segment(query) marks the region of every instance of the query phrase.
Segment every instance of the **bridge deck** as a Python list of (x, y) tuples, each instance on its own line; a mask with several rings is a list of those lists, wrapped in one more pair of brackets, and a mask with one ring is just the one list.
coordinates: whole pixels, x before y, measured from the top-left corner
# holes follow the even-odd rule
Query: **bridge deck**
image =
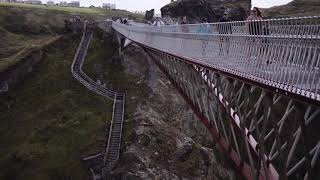
[[(211, 30), (210, 33), (201, 33), (197, 29), (205, 24), (180, 26), (162, 26), (158, 27), (150, 26), (143, 26), (140, 24), (127, 25), (116, 23), (112, 24), (113, 28), (130, 40), (166, 53), (169, 53), (212, 68), (222, 71), (230, 72), (234, 75), (260, 83), (271, 87), (275, 92), (278, 89), (297, 95), (305, 97), (305, 100), (314, 100), (320, 102), (320, 74), (319, 70), (320, 66), (320, 24), (319, 17), (313, 17), (309, 19), (301, 19), (286, 20), (282, 22), (278, 20), (262, 21), (261, 23), (268, 23), (268, 34), (251, 35), (245, 30), (248, 22), (234, 22), (218, 24), (206, 24), (204, 25)], [(311, 24), (301, 25), (304, 21), (311, 22)], [(225, 28), (225, 30), (219, 30), (219, 28)], [(184, 29), (188, 29), (187, 33)], [(224, 33), (218, 32), (223, 31)]]

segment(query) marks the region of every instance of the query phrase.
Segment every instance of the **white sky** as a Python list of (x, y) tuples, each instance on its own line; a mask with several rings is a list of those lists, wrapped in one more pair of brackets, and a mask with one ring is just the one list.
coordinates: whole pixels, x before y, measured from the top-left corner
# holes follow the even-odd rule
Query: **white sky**
[[(131, 11), (136, 11), (134, 10), (143, 11), (152, 9), (156, 9), (156, 13), (160, 13), (160, 8), (169, 3), (171, 1), (169, 0), (80, 0), (80, 5), (83, 6), (88, 6), (92, 5), (97, 6), (101, 6), (103, 2), (104, 3), (115, 3), (118, 10), (119, 9), (125, 9)], [(255, 6), (265, 8), (285, 4), (293, 0), (252, 0), (252, 4), (253, 8)], [(73, 0), (53, 0), (57, 3), (61, 1), (65, 1), (69, 2)], [(46, 4), (47, 0), (41, 0)]]

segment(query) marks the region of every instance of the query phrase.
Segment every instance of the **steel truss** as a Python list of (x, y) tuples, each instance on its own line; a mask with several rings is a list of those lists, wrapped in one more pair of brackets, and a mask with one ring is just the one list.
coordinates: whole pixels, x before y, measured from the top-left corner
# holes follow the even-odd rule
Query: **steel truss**
[(320, 133), (316, 131), (320, 124), (319, 119), (320, 111), (319, 107), (315, 107), (289, 98), (276, 93), (248, 83), (222, 73), (214, 69), (194, 63), (185, 59), (168, 54), (148, 47), (144, 47), (146, 52), (166, 75), (184, 98), (190, 105), (197, 116), (209, 131), (215, 141), (228, 156), (246, 179), (257, 179), (262, 180), (267, 179), (274, 180), (279, 179), (283, 180), (288, 179), (313, 179), (320, 174), (315, 170), (320, 168), (319, 158), (320, 150)]

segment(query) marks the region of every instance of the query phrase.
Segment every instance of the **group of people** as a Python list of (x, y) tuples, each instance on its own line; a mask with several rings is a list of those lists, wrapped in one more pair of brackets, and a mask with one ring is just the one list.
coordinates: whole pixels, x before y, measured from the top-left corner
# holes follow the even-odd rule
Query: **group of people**
[[(254, 7), (251, 11), (250, 15), (247, 18), (248, 23), (246, 24), (248, 33), (251, 35), (268, 35), (268, 25), (267, 21), (263, 22), (262, 22), (258, 20), (263, 20), (263, 17), (261, 12), (258, 7)], [(219, 34), (232, 34), (232, 25), (228, 23), (224, 23), (225, 22), (231, 22), (230, 15), (228, 11), (225, 11), (222, 17), (223, 18), (220, 18), (218, 22), (220, 22), (224, 24), (217, 24), (216, 29)], [(213, 27), (208, 23), (207, 18), (203, 17), (201, 23), (198, 27), (197, 29), (197, 33), (209, 34), (213, 32)], [(186, 17), (183, 17), (181, 24), (180, 22), (181, 28), (181, 32), (186, 33), (190, 32), (189, 31), (188, 27), (184, 24), (188, 24), (187, 19)]]
[(129, 23), (128, 24), (128, 19), (126, 18), (118, 18), (116, 21), (117, 23), (126, 24), (128, 25)]
[[(224, 35), (225, 34), (232, 34), (232, 25), (231, 23), (227, 23), (225, 22), (230, 22), (232, 21), (230, 17), (229, 11), (225, 11), (223, 15), (219, 20), (220, 23), (214, 26), (214, 27), (210, 25), (205, 17), (203, 17), (200, 25), (198, 25), (196, 32), (200, 34), (212, 34), (215, 29), (217, 33)], [(268, 21), (259, 21), (264, 19), (261, 12), (258, 7), (254, 7), (251, 11), (250, 15), (247, 17), (246, 30), (249, 35), (268, 35), (269, 33)], [(221, 36), (220, 38), (219, 51), (219, 55), (228, 54), (229, 54), (229, 49), (230, 43), (225, 43), (230, 41), (229, 36)], [(189, 28), (188, 24), (187, 19), (186, 17), (183, 17), (182, 21), (180, 24), (181, 32), (184, 33), (189, 33)], [(209, 42), (205, 40), (203, 41), (202, 42), (202, 55), (206, 56), (206, 50), (208, 43)], [(261, 42), (265, 44), (267, 43), (265, 39), (264, 38)], [(256, 38), (251, 38), (251, 41), (254, 42)]]

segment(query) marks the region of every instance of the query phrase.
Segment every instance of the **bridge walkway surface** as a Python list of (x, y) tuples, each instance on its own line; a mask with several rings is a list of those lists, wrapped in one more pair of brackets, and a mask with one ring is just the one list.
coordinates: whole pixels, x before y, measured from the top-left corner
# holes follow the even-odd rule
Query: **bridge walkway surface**
[(86, 24), (84, 27), (85, 31), (83, 33), (82, 38), (74, 58), (71, 68), (72, 75), (83, 85), (90, 90), (109, 99), (113, 101), (112, 118), (109, 133), (108, 140), (106, 143), (106, 147), (105, 151), (96, 155), (85, 158), (82, 160), (88, 165), (90, 170), (92, 174), (92, 179), (96, 180), (105, 179), (108, 175), (114, 163), (118, 160), (120, 152), (122, 134), (124, 115), (125, 94), (116, 92), (112, 90), (97, 83), (84, 73), (82, 70), (83, 63), (85, 59), (89, 45), (93, 35), (93, 32), (86, 28)]
[[(211, 136), (233, 163), (245, 179), (274, 180), (281, 180), (320, 179), (320, 135), (318, 131), (320, 124), (320, 16), (310, 17), (275, 19), (270, 19), (258, 21), (244, 21), (204, 24), (196, 24), (173, 26), (145, 26), (138, 23), (127, 25), (109, 21), (100, 21), (98, 26), (102, 29), (108, 29), (113, 28), (120, 41), (129, 40), (143, 49), (154, 61), (188, 103), (201, 122), (206, 126)], [(207, 28), (205, 33), (200, 29)]]
[(281, 90), (294, 96), (304, 98), (320, 101), (320, 59), (319, 54), (320, 32), (319, 17), (311, 17), (309, 18), (261, 21), (260, 26), (267, 25), (267, 33), (255, 32), (251, 35), (246, 32), (251, 23), (259, 23), (257, 22), (240, 22), (220, 23), (207, 24), (208, 28), (212, 29), (211, 33), (202, 33), (198, 32), (199, 25), (167, 26), (153, 27), (155, 26), (139, 26), (114, 23), (113, 26), (116, 30), (127, 38), (133, 41), (169, 54), (179, 57), (219, 70), (223, 72), (230, 73), (244, 79), (267, 85), (270, 88)]

